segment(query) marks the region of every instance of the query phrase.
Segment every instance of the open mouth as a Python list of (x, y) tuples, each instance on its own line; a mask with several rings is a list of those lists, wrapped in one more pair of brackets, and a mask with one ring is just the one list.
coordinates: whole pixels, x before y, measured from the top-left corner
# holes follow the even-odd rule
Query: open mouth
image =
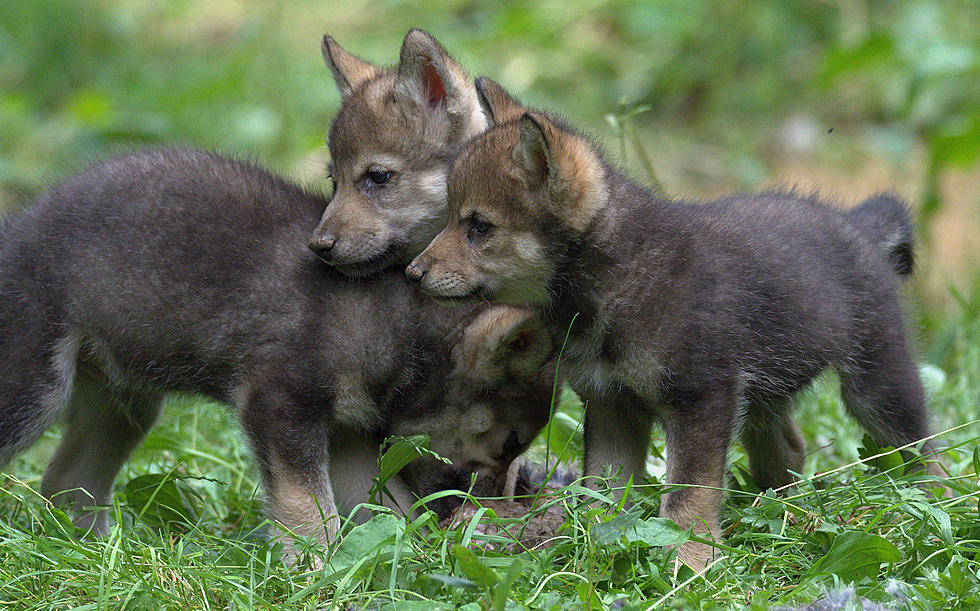
[(388, 268), (397, 261), (402, 249), (399, 244), (392, 244), (383, 251), (366, 260), (354, 263), (342, 263), (326, 261), (341, 273), (347, 276), (356, 278), (369, 276)]

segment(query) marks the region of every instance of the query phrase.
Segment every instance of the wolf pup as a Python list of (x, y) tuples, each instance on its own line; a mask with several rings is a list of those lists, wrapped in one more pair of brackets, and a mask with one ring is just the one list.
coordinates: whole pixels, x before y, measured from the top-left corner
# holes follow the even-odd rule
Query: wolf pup
[[(667, 436), (667, 482), (692, 485), (665, 495), (660, 512), (683, 527), (718, 537), (724, 471), (729, 444), (737, 434), (746, 448), (754, 478), (763, 489), (789, 483), (802, 466), (805, 445), (788, 409), (791, 397), (829, 365), (838, 370), (847, 409), (879, 442), (901, 446), (929, 436), (922, 388), (906, 344), (898, 295), (899, 276), (912, 270), (912, 227), (903, 203), (883, 195), (843, 214), (812, 198), (780, 193), (728, 198), (701, 205), (671, 201), (652, 194), (613, 168), (587, 139), (548, 115), (524, 110), (494, 82), (481, 78), (476, 85), (496, 124), (465, 147), (450, 167), (448, 225), (406, 270), (407, 276), (444, 305), (483, 300), (536, 303), (556, 337), (571, 329), (562, 360), (563, 373), (588, 404), (585, 420), (585, 469), (588, 476), (621, 466), (623, 477), (643, 477), (652, 422), (660, 420)], [(679, 559), (694, 567), (704, 567), (712, 548), (692, 542), (680, 547)]]
[(446, 222), (446, 191), (445, 176), (451, 155), (462, 143), (485, 130), (488, 122), (480, 107), (472, 80), (431, 35), (415, 28), (405, 36), (397, 69), (384, 69), (368, 63), (344, 51), (329, 35), (323, 38), (323, 55), (341, 93), (342, 103), (329, 132), (330, 172), (335, 184), (335, 193), (308, 245), (329, 264), (348, 276), (364, 276), (393, 265), (404, 266), (427, 245)]
[[(502, 487), (509, 463), (524, 450), (547, 419), (552, 387), (546, 363), (552, 345), (539, 320), (524, 308), (483, 307), (451, 316), (409, 285), (398, 271), (354, 283), (324, 264), (305, 247), (305, 237), (327, 202), (251, 165), (202, 152), (158, 149), (107, 160), (50, 191), (31, 207), (5, 222), (0, 242), (0, 465), (33, 443), (61, 411), (67, 410), (67, 429), (41, 483), (44, 494), (65, 504), (105, 506), (119, 467), (158, 417), (163, 393), (176, 390), (198, 392), (236, 406), (258, 461), (272, 517), (291, 532), (329, 542), (339, 527), (338, 511), (367, 500), (381, 442), (387, 435), (429, 434), (434, 450), (453, 462), (415, 461), (391, 490), (403, 511), (411, 508), (415, 495), (467, 485), (475, 472), (484, 491)], [(81, 516), (78, 525), (104, 535), (109, 527), (105, 510)]]

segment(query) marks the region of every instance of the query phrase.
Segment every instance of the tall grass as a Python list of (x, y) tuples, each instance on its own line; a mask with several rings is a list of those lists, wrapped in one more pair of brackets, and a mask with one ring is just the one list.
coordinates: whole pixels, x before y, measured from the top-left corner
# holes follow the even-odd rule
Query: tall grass
[[(498, 520), (490, 510), (477, 516), (483, 526), (471, 523), (447, 532), (427, 516), (415, 521), (383, 512), (361, 526), (349, 525), (325, 569), (312, 569), (313, 550), (292, 569), (281, 563), (281, 546), (269, 542), (254, 471), (233, 416), (221, 406), (181, 396), (168, 403), (163, 420), (123, 470), (112, 507), (115, 524), (109, 537), (96, 540), (76, 531), (67, 515), (49, 505), (37, 492), (40, 470), (58, 434), (50, 431), (41, 443), (9, 466), (0, 488), (0, 608), (202, 608), (453, 608), (651, 608), (664, 603), (676, 608), (768, 608), (852, 596), (908, 608), (975, 608), (980, 602), (980, 520), (978, 516), (980, 452), (980, 323), (973, 317), (952, 322), (960, 336), (951, 343), (944, 370), (932, 364), (923, 370), (930, 387), (930, 405), (949, 471), (950, 497), (897, 453), (873, 446), (843, 411), (834, 379), (828, 375), (800, 399), (797, 417), (810, 447), (800, 485), (780, 493), (758, 491), (748, 475), (743, 455), (735, 448), (725, 511), (724, 541), (717, 542), (718, 558), (704, 576), (675, 568), (670, 545), (689, 535), (654, 516), (664, 487), (658, 480), (632, 489), (627, 506), (608, 493), (574, 485), (549, 498), (539, 511), (556, 504), (566, 519), (548, 548), (521, 549), (507, 533), (487, 534)], [(579, 419), (581, 407), (567, 391), (562, 395), (549, 449), (539, 438), (530, 455), (580, 459)], [(664, 450), (655, 442), (653, 456)]]

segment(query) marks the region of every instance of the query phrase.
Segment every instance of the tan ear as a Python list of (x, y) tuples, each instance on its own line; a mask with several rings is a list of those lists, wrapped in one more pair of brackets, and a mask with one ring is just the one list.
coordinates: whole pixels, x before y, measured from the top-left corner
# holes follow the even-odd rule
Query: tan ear
[(598, 210), (605, 205), (608, 196), (605, 187), (605, 171), (599, 155), (585, 138), (567, 131), (539, 112), (525, 112), (520, 119), (518, 142), (514, 150), (515, 159), (526, 169), (533, 180), (547, 181), (555, 212), (565, 225), (577, 231), (584, 231)]
[(485, 77), (478, 77), (475, 82), (480, 104), (483, 111), (488, 120), (489, 125), (499, 124), (520, 119), (526, 109), (495, 81)]
[(460, 142), (485, 130), (488, 123), (480, 109), (475, 87), (465, 70), (448, 54), (434, 37), (420, 29), (412, 29), (406, 35), (402, 46), (395, 89), (397, 95), (410, 100), (431, 113), (445, 113), (454, 128), (454, 135)]
[(506, 305), (492, 305), (483, 310), (469, 323), (464, 331), (462, 341), (455, 354), (457, 367), (486, 379), (495, 379), (493, 372), (502, 370), (517, 380), (530, 381), (536, 379), (539, 370), (549, 358), (552, 350), (551, 338), (540, 317), (531, 308)]
[(331, 71), (342, 98), (346, 98), (363, 83), (382, 74), (382, 69), (359, 58), (347, 52), (329, 35), (325, 35), (322, 41), (321, 49), (326, 64)]
[(536, 113), (524, 112), (520, 118), (518, 129), (519, 133), (519, 140), (514, 152), (517, 159), (527, 171), (540, 180), (548, 179), (549, 182), (560, 178), (560, 172), (555, 155), (558, 137), (550, 122), (544, 117)]

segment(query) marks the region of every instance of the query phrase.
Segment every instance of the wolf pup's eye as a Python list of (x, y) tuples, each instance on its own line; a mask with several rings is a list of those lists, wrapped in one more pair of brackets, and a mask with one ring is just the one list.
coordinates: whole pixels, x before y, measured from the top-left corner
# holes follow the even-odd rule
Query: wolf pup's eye
[(390, 171), (374, 169), (369, 171), (367, 175), (370, 181), (376, 185), (382, 185), (386, 184), (389, 180), (391, 176), (391, 172)]
[(489, 233), (493, 226), (491, 223), (474, 217), (470, 221), (470, 225), (467, 231), (467, 238), (471, 241), (478, 237), (484, 237)]

